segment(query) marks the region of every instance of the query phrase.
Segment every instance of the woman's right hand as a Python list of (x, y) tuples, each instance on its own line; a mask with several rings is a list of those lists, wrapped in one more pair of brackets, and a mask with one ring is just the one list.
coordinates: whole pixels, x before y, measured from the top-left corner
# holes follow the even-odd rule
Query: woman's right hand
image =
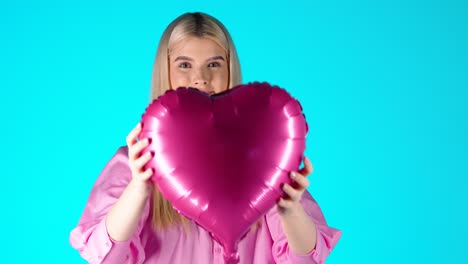
[(138, 142), (137, 138), (140, 133), (142, 129), (141, 121), (128, 135), (126, 138), (128, 148), (129, 166), (131, 169), (132, 175), (132, 179), (129, 184), (138, 192), (145, 195), (149, 196), (149, 195), (154, 187), (149, 178), (153, 175), (153, 170), (149, 168), (145, 170), (144, 169), (145, 164), (151, 159), (153, 154), (149, 151), (141, 155), (141, 151), (151, 143), (149, 138), (140, 139)]
[(149, 151), (141, 156), (141, 151), (150, 144), (149, 140), (145, 139), (137, 141), (137, 137), (141, 131), (141, 124), (138, 124), (128, 135), (126, 139), (128, 148), (129, 165), (132, 173), (132, 178), (120, 197), (110, 210), (106, 218), (106, 226), (109, 236), (116, 241), (126, 241), (130, 239), (136, 230), (138, 223), (142, 216), (149, 197), (153, 188), (153, 183), (149, 180), (153, 173), (151, 167), (143, 171), (144, 166), (151, 158), (151, 154)]

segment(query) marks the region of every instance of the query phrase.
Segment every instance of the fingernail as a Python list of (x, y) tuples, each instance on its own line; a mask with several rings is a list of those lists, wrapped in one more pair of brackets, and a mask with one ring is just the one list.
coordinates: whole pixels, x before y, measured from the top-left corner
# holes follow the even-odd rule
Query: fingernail
[(296, 178), (296, 176), (297, 176), (295, 172), (291, 172), (290, 175), (291, 178)]

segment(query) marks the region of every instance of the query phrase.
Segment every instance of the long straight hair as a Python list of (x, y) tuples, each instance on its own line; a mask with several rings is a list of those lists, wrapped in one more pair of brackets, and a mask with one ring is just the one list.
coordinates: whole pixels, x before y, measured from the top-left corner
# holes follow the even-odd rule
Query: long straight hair
[[(242, 83), (241, 76), (240, 65), (236, 49), (229, 33), (222, 23), (215, 18), (205, 13), (195, 12), (197, 13), (185, 13), (174, 20), (165, 30), (160, 40), (153, 68), (151, 84), (150, 103), (155, 99), (164, 94), (167, 90), (172, 89), (169, 77), (169, 55), (172, 48), (175, 44), (189, 37), (195, 37), (206, 38), (215, 41), (218, 45), (224, 49), (228, 61), (229, 73), (228, 89)], [(182, 224), (185, 230), (188, 231), (188, 219), (179, 214), (165, 198), (161, 194), (155, 185), (153, 191), (152, 212), (152, 223), (155, 230), (165, 229), (175, 225)]]

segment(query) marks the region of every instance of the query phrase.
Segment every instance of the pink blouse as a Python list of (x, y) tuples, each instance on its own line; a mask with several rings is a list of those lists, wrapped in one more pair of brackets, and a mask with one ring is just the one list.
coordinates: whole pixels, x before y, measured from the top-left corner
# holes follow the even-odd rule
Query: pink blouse
[[(116, 202), (131, 179), (131, 171), (128, 165), (128, 147), (122, 146), (104, 168), (94, 185), (87, 204), (77, 226), (70, 232), (70, 244), (79, 251), (80, 255), (90, 263), (145, 263), (180, 264), (185, 263), (220, 264), (224, 263), (223, 250), (220, 244), (213, 240), (208, 232), (193, 221), (190, 222), (190, 232), (186, 233), (182, 227), (176, 227), (156, 233), (151, 229), (151, 217), (148, 218), (152, 199), (148, 199), (143, 215), (132, 238), (124, 242), (114, 241), (108, 234), (105, 224), (105, 217), (112, 206)], [(299, 255), (290, 250), (287, 240), (282, 228), (276, 207), (272, 208), (263, 218), (263, 222), (255, 231), (251, 231), (239, 242), (238, 249), (241, 264), (290, 263), (323, 263), (341, 236), (341, 231), (327, 226), (326, 222), (319, 206), (309, 193), (305, 192), (301, 200), (301, 204), (316, 226), (317, 240), (315, 249), (305, 255)]]

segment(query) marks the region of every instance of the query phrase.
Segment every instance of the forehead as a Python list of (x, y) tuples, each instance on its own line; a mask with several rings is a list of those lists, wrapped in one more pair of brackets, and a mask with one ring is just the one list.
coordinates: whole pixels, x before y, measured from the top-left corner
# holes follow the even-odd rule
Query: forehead
[(224, 56), (226, 52), (218, 43), (213, 40), (208, 38), (198, 37), (188, 37), (179, 41), (173, 45), (169, 52), (169, 57), (182, 56), (202, 57), (204, 56), (208, 57), (217, 56)]

